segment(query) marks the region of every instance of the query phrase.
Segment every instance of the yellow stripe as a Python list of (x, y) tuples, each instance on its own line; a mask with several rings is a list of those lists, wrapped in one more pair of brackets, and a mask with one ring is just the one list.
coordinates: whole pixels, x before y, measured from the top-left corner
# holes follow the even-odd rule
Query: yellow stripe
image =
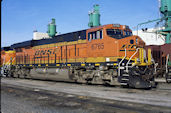
[(32, 66), (31, 64), (30, 66)]
[(105, 57), (88, 57), (86, 60), (86, 62), (105, 62)]
[(78, 58), (77, 57), (76, 62), (85, 62), (85, 58)]
[(86, 62), (90, 63), (88, 62), (92, 63), (99, 62), (106, 62), (106, 58), (109, 58), (111, 63), (112, 62), (118, 61), (117, 60), (118, 58), (122, 58), (120, 57), (88, 57), (87, 59), (86, 57)]
[(81, 64), (81, 66), (85, 66), (85, 64)]
[(17, 53), (14, 51), (5, 51), (5, 53)]
[(48, 66), (48, 64), (45, 65)]
[(112, 64), (115, 66), (118, 64), (116, 63)]
[[(81, 62), (94, 63), (98, 63), (96, 64), (98, 67), (99, 62), (106, 62), (106, 58), (110, 58), (110, 62), (117, 62), (117, 59), (120, 58), (120, 59), (123, 57), (89, 57), (87, 58), (80, 58), (74, 59), (76, 58), (68, 59), (67, 58), (68, 63), (72, 63), (79, 62), (79, 63)], [(62, 59), (64, 60), (56, 60), (57, 63), (66, 63), (66, 59)], [(46, 60), (42, 63), (44, 64), (48, 64), (48, 60)], [(56, 61), (54, 60), (50, 60), (49, 64), (50, 63), (54, 63)], [(30, 64), (33, 64), (33, 61), (30, 61)], [(60, 64), (56, 64), (56, 66), (60, 66)], [(81, 66), (85, 66), (85, 64), (81, 64)], [(112, 64), (115, 65), (117, 65), (117, 63)], [(70, 66), (72, 65), (68, 64), (66, 65)], [(127, 60), (130, 58), (126, 58)]]
[(71, 64), (67, 64), (67, 66), (71, 66)]
[(41, 66), (41, 64), (37, 65), (40, 66)]
[(101, 64), (95, 64), (95, 66), (99, 66)]
[(151, 50), (152, 49), (148, 48), (148, 64), (152, 64), (151, 59), (152, 58), (151, 55)]
[(56, 66), (60, 66), (60, 64), (56, 64)]

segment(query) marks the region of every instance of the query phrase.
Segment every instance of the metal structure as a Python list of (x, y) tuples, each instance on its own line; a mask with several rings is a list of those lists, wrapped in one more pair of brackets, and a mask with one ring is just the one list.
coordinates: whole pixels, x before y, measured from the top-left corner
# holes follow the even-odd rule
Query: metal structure
[[(165, 44), (160, 46), (160, 50), (159, 50), (162, 54), (159, 55), (162, 56), (162, 59), (166, 59), (164, 65), (162, 63), (160, 67), (165, 67), (159, 69), (163, 76), (164, 74), (166, 78), (166, 81), (171, 81), (171, 59), (170, 54), (171, 56), (171, 49), (170, 51), (171, 45), (171, 0), (160, 0), (160, 7), (159, 9), (162, 17), (158, 19), (152, 20), (138, 24), (137, 27), (137, 36), (138, 34), (138, 27), (142, 25), (154, 22), (157, 22), (158, 25), (160, 22), (164, 22), (163, 29), (159, 30), (156, 31), (157, 34), (160, 34), (164, 36), (165, 38)], [(153, 56), (156, 57), (158, 56)]]
[(89, 27), (93, 27), (100, 26), (100, 16), (99, 9), (99, 5), (95, 4), (97, 5), (94, 5), (94, 10), (89, 12), (89, 21), (88, 25)]
[(165, 17), (163, 17), (165, 21), (165, 27), (164, 25), (165, 29), (159, 31), (159, 33), (160, 33), (165, 36), (166, 36), (165, 44), (166, 43), (167, 44), (171, 43), (171, 0), (161, 0), (161, 4), (160, 11), (163, 15)]
[[(171, 44), (171, 0), (161, 0), (161, 4), (160, 11), (163, 15), (163, 17), (165, 21), (165, 27), (164, 25), (165, 29), (159, 31), (159, 33), (165, 36), (165, 43), (167, 44)], [(171, 59), (168, 59), (168, 64), (167, 65), (171, 66)]]
[[(139, 27), (139, 26), (150, 23), (154, 22), (158, 22), (156, 21), (160, 22), (165, 21), (164, 29), (160, 30), (159, 30), (156, 32), (165, 36), (165, 43), (167, 44), (171, 43), (171, 0), (161, 0), (160, 3), (161, 1), (160, 5), (161, 3), (160, 9), (160, 13), (161, 13), (163, 17), (158, 19), (152, 20), (146, 22), (140, 23), (137, 25), (137, 31)], [(137, 34), (138, 36), (138, 31)]]
[(56, 31), (56, 27), (55, 20), (56, 19), (52, 18), (52, 22), (49, 24), (48, 25), (48, 29), (47, 34), (48, 32), (49, 37), (54, 37), (57, 32)]

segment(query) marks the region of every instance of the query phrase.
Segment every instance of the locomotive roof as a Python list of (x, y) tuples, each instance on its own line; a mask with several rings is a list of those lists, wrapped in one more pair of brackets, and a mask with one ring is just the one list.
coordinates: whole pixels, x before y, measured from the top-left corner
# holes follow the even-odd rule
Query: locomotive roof
[(3, 47), (2, 46), (1, 51), (4, 50), (6, 51), (11, 50), (10, 47), (11, 46), (5, 46), (7, 47)]
[[(32, 40), (24, 41), (25, 42), (16, 43), (12, 45), (11, 44), (11, 49), (17, 48), (30, 47), (41, 45), (48, 44), (56, 43), (61, 42), (66, 42), (75, 41), (80, 40), (78, 39), (85, 40), (86, 38), (86, 30), (88, 30), (95, 29), (99, 27), (110, 26), (112, 25), (113, 27), (114, 25), (117, 26), (121, 24), (106, 24), (108, 25), (104, 25), (95, 27), (88, 29), (78, 31), (66, 33), (64, 34), (60, 34), (49, 39)], [(130, 27), (126, 26), (127, 27), (129, 28)]]
[(12, 45), (11, 44), (11, 49), (17, 48), (30, 47), (41, 45), (48, 44), (56, 43), (61, 42), (66, 42), (75, 41), (80, 40), (78, 39), (85, 40), (86, 38), (86, 30), (79, 30), (81, 31), (77, 31), (64, 34), (61, 34), (48, 39), (33, 40), (23, 41), (25, 42), (16, 43)]

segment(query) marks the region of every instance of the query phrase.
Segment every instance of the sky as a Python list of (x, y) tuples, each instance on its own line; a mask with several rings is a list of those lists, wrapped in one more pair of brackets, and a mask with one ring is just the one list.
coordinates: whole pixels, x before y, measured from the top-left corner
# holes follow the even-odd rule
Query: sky
[(36, 30), (39, 32), (47, 32), (47, 26), (51, 19), (52, 18), (56, 18), (57, 32), (64, 33), (85, 29), (89, 29), (88, 24), (89, 19), (88, 15), (88, 11), (92, 10), (94, 4), (99, 4), (100, 8), (100, 20), (102, 25), (109, 24), (118, 23), (124, 25), (128, 25), (133, 30), (135, 30), (135, 26), (140, 23), (159, 18), (159, 5), (158, 0), (3, 0), (1, 3), (1, 47), (9, 46), (16, 43), (33, 39), (33, 31)]

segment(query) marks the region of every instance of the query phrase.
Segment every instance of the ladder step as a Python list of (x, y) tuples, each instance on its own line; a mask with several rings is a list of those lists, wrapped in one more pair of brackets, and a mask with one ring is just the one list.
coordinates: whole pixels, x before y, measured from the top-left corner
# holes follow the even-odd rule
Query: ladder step
[(125, 70), (122, 71), (127, 73), (127, 71)]
[(125, 67), (120, 67), (120, 69), (125, 69)]
[(167, 79), (167, 80), (171, 80), (171, 79)]
[(120, 79), (123, 80), (128, 81), (129, 79), (124, 78)]
[(122, 76), (124, 76), (128, 77), (130, 75), (128, 74), (122, 74)]
[(122, 85), (127, 85), (127, 83), (119, 83)]

